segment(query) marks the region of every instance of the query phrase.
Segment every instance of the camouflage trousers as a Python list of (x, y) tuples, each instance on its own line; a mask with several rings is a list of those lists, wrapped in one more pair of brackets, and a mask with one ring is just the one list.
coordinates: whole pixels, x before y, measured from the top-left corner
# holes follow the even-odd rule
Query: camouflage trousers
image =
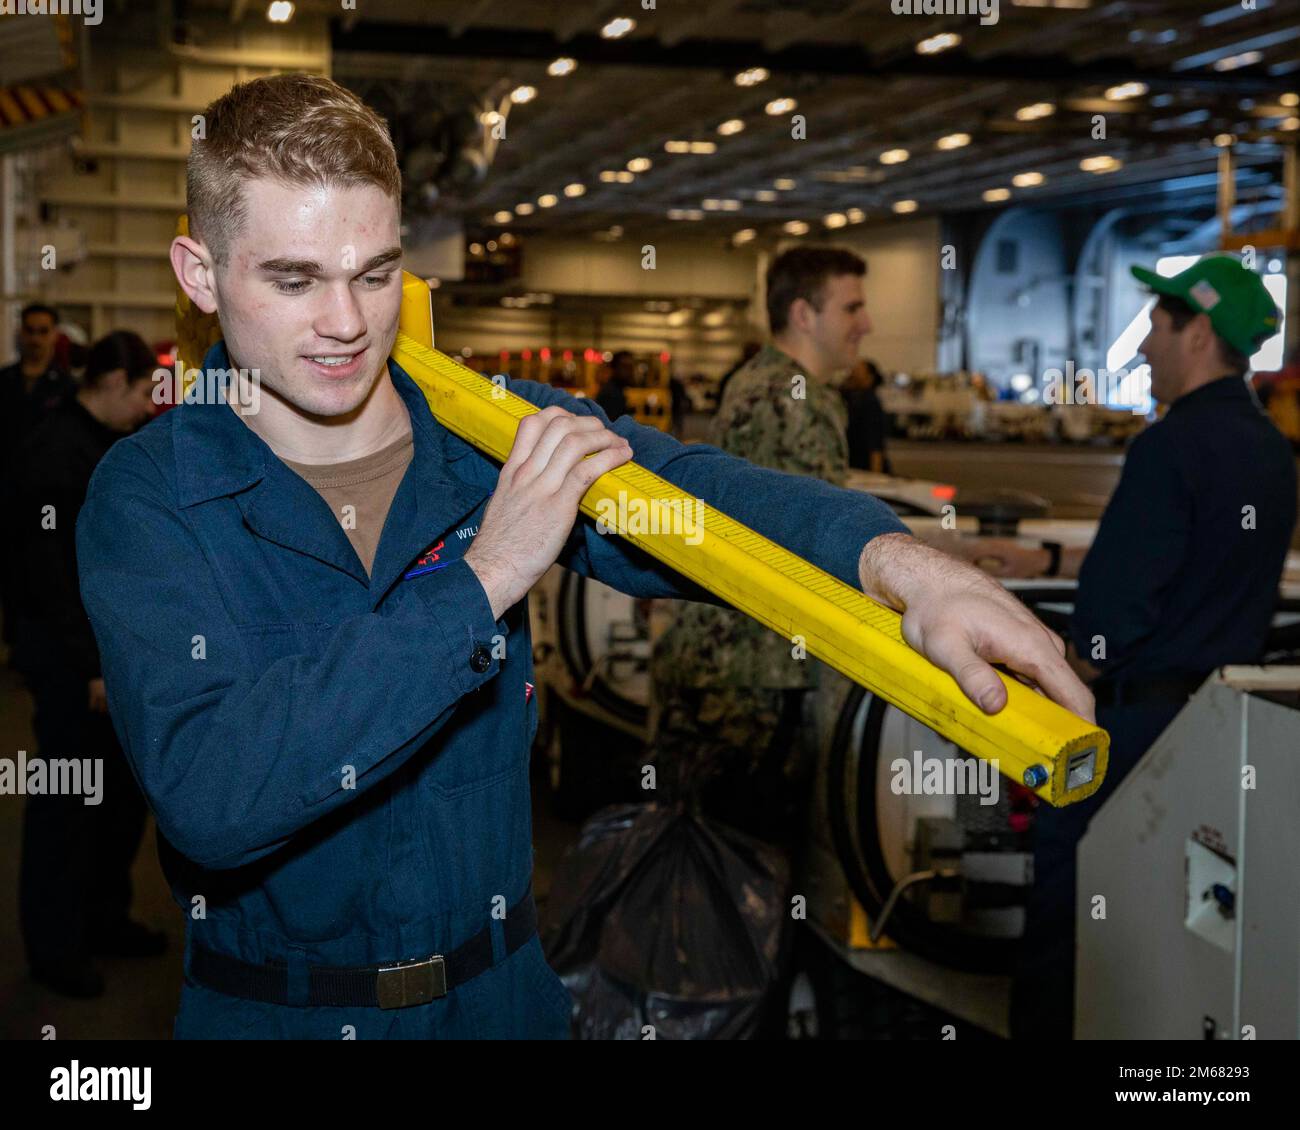
[(792, 845), (801, 837), (815, 755), (805, 738), (803, 711), (805, 689), (725, 688), (697, 688), (655, 682), (651, 715), (650, 762), (656, 766), (656, 786), (664, 801), (684, 801), (701, 813), (768, 842)]

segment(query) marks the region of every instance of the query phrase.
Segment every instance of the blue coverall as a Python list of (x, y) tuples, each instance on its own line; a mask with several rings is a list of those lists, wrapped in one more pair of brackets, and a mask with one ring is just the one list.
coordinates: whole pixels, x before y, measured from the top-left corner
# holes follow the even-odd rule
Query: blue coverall
[[(186, 919), (185, 983), (175, 1027), (177, 1038), (340, 1038), (349, 1024), (358, 1038), (566, 1037), (570, 995), (545, 962), (536, 934), (506, 957), (498, 906), (512, 907), (528, 893), (533, 866), (528, 758), (537, 723), (526, 599), (494, 620), (484, 590), (464, 558), (497, 481), (499, 466), (437, 423), (415, 383), (391, 360), (388, 373), (411, 416), (415, 451), (390, 509), (369, 578), (329, 505), (225, 404), (184, 404), (117, 444), (96, 470), (79, 520), (77, 545), (83, 600), (98, 641), (113, 724), (156, 818), (163, 869)], [(857, 587), (862, 546), (878, 534), (906, 529), (879, 500), (811, 479), (758, 468), (707, 445), (685, 445), (626, 416), (612, 425), (646, 467)], [(308, 966), (369, 967), (446, 952), (488, 927), (496, 964), (438, 999), (402, 1008), (307, 1006)], [(632, 596), (716, 599), (580, 514), (559, 562)], [(203, 987), (191, 975), (195, 944), (250, 963), (287, 963), (288, 1004), (245, 999)], [(510, 380), (507, 387), (532, 403), (608, 420), (593, 403), (534, 382)], [(230, 367), (223, 343), (205, 356), (205, 370)]]

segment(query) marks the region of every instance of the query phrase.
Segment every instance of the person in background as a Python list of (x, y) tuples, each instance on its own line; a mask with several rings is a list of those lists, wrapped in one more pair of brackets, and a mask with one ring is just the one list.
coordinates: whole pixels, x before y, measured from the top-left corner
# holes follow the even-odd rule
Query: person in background
[(856, 469), (888, 474), (892, 473), (885, 449), (888, 425), (877, 391), (883, 382), (883, 374), (872, 360), (860, 360), (853, 368), (848, 379), (840, 388), (848, 411), (849, 466)]
[[(1076, 849), (1092, 818), (1210, 674), (1221, 665), (1257, 662), (1262, 654), (1296, 517), (1297, 479), (1291, 447), (1264, 414), (1245, 379), (1251, 354), (1278, 329), (1279, 314), (1259, 276), (1228, 255), (1211, 255), (1169, 279), (1137, 266), (1132, 274), (1158, 295), (1148, 335), (1139, 348), (1151, 368), (1152, 396), (1168, 410), (1128, 448), (1120, 480), (1080, 570), (1067, 657), (1095, 694), (1098, 723), (1111, 734), (1109, 765), (1101, 789), (1087, 800), (1059, 809), (1040, 804), (1035, 821), (1034, 885), (1027, 907), (1023, 954), (1011, 995), (1012, 1038), (1071, 1038), (1073, 1027), (1076, 926)], [(1108, 926), (1084, 919), (1079, 929)]]
[(610, 363), (610, 375), (596, 397), (597, 404), (612, 422), (629, 411), (624, 390), (635, 383), (636, 369), (634, 355), (628, 350), (619, 350), (612, 355)]
[(26, 306), (21, 312), (19, 335), (20, 360), (0, 371), (0, 418), (4, 431), (4, 450), (7, 456), (16, 451), (23, 438), (51, 411), (75, 393), (76, 385), (69, 373), (56, 362), (58, 313), (52, 307), (37, 303)]
[[(20, 360), (0, 370), (0, 479), (7, 497), (13, 496), (13, 460), (22, 441), (48, 413), (75, 393), (76, 383), (65, 368), (58, 365), (56, 359), (58, 313), (53, 307), (37, 303), (26, 306), (21, 312), (18, 338)], [(3, 612), (5, 643), (12, 646), (13, 598), (14, 579), (11, 555), (6, 554), (0, 566), (0, 608)]]
[(748, 364), (763, 348), (762, 343), (755, 341), (749, 341), (744, 344), (741, 357), (733, 365), (720, 379), (717, 390), (717, 402), (720, 407), (728, 383), (733, 375)]
[(65, 996), (90, 997), (103, 993), (103, 981), (91, 955), (144, 956), (163, 952), (165, 937), (129, 920), (130, 868), (143, 834), (146, 807), (111, 725), (95, 639), (80, 598), (75, 545), (76, 523), (93, 471), (116, 440), (146, 422), (151, 414), (155, 355), (135, 333), (116, 330), (91, 347), (82, 388), (48, 414), (21, 446), (14, 469), (19, 518), (14, 549), (16, 585), (12, 664), (22, 674), (33, 697), (36, 758), (94, 759), (102, 764), (97, 802), (86, 804), (87, 795), (29, 795), (26, 800), (20, 867), (20, 925), (33, 978)]
[(1279, 430), (1291, 443), (1294, 450), (1300, 454), (1300, 348), (1293, 347), (1287, 351), (1284, 366), (1265, 382), (1257, 382), (1256, 389), (1270, 417)]
[[(655, 642), (650, 667), (652, 682), (651, 757), (673, 794), (697, 801), (703, 814), (779, 848), (796, 869), (803, 843), (813, 756), (803, 738), (806, 694), (820, 682), (816, 661), (795, 659), (790, 640), (736, 610), (683, 601), (674, 608), (672, 622)], [(872, 329), (863, 294), (864, 260), (846, 249), (810, 246), (786, 251), (772, 262), (765, 281), (771, 340), (734, 373), (711, 423), (709, 442), (758, 466), (843, 485), (848, 471), (847, 411), (834, 381), (853, 364), (861, 338)], [(771, 999), (784, 1000), (778, 987)]]
[(671, 417), (671, 434), (680, 440), (683, 436), (686, 413), (690, 407), (690, 401), (687, 385), (674, 374), (670, 372), (668, 384), (671, 401), (670, 409)]

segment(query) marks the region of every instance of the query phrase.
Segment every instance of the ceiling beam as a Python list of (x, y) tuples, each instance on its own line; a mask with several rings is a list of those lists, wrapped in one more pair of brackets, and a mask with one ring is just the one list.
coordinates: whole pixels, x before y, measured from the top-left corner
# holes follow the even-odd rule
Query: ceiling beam
[(927, 57), (912, 52), (874, 62), (866, 46), (853, 42), (834, 44), (795, 44), (778, 51), (767, 51), (760, 40), (687, 40), (670, 47), (650, 37), (606, 41), (594, 33), (576, 34), (567, 42), (548, 31), (470, 28), (457, 38), (444, 26), (393, 24), (361, 21), (346, 33), (338, 23), (332, 24), (332, 50), (410, 53), (414, 47), (422, 55), (512, 59), (552, 59), (560, 50), (582, 63), (655, 68), (734, 71), (761, 64), (774, 73), (863, 77), (902, 76), (965, 81), (994, 79), (1061, 86), (1073, 83), (1092, 85), (1141, 80), (1154, 90), (1230, 91), (1247, 96), (1285, 91), (1286, 81), (1261, 73), (1191, 73), (1143, 68), (1124, 57), (1097, 59), (1084, 66), (1060, 55), (1003, 55), (979, 60), (958, 49)]

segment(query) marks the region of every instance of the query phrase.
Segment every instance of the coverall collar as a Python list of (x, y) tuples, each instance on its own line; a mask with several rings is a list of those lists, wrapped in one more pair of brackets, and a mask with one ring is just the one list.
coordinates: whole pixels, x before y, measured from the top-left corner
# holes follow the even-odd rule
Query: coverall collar
[[(422, 393), (408, 375), (390, 357), (388, 364), (389, 376), (411, 415), (413, 442), (412, 460), (391, 505), (369, 579), (339, 522), (319, 494), (275, 455), (271, 448), (224, 403), (179, 404), (174, 429), (178, 499), (181, 508), (227, 496), (234, 497), (250, 527), (260, 536), (339, 568), (370, 588), (376, 606), (386, 591), (437, 536), (471, 513), (491, 490), (458, 480), (447, 465), (470, 451), (464, 444), (448, 444), (449, 434), (434, 418)], [(231, 368), (223, 341), (210, 348), (201, 367), (206, 370)]]

